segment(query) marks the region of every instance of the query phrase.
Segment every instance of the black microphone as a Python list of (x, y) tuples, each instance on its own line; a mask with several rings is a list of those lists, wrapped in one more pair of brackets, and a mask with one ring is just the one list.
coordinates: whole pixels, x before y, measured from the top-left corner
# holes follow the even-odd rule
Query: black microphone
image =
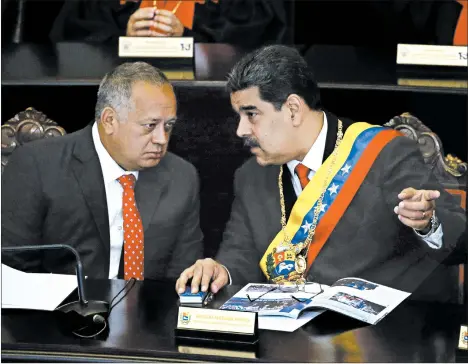
[(73, 332), (73, 327), (87, 325), (94, 323), (101, 323), (106, 322), (109, 312), (109, 303), (105, 301), (92, 300), (90, 301), (86, 299), (84, 284), (84, 278), (81, 260), (77, 251), (69, 245), (61, 244), (51, 244), (49, 245), (31, 245), (12, 247), (2, 247), (2, 252), (16, 252), (29, 251), (52, 250), (56, 250), (65, 249), (72, 252), (75, 256), (76, 260), (76, 272), (78, 285), (77, 288), (79, 300), (62, 305), (56, 308), (55, 310), (64, 314), (69, 318), (72, 331)]

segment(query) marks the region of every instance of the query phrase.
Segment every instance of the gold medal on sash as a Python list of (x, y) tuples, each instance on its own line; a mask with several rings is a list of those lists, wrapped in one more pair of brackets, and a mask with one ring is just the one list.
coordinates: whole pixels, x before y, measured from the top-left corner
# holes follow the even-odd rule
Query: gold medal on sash
[(305, 257), (301, 255), (298, 255), (295, 260), (295, 270), (300, 274), (301, 274), (306, 270), (307, 264)]

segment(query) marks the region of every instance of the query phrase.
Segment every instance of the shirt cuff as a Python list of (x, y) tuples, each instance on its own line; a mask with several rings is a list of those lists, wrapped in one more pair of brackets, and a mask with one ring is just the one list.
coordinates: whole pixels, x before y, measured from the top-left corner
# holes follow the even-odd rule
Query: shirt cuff
[(228, 274), (229, 278), (229, 284), (227, 285), (232, 285), (232, 281), (230, 273), (226, 266), (225, 266), (221, 264), (222, 267), (224, 267)]
[(442, 224), (440, 224), (437, 229), (437, 230), (432, 233), (433, 234), (429, 233), (425, 235), (418, 233), (418, 231), (414, 230), (414, 231), (430, 248), (435, 249), (439, 249), (442, 247), (443, 243), (443, 233)]

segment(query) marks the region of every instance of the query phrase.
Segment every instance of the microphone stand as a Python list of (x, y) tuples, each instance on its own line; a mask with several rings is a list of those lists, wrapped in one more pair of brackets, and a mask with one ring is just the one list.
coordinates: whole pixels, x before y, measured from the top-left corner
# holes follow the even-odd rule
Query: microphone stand
[(69, 245), (61, 244), (52, 244), (48, 245), (32, 245), (13, 247), (2, 247), (2, 252), (17, 252), (28, 251), (51, 250), (58, 250), (65, 249), (72, 252), (76, 259), (76, 266), (78, 301), (71, 302), (60, 306), (54, 310), (65, 314), (78, 324), (83, 324), (84, 321), (89, 322), (91, 321), (95, 323), (102, 322), (106, 320), (109, 314), (109, 303), (105, 301), (91, 300), (92, 301), (87, 300), (85, 295), (83, 270), (81, 260), (77, 251)]

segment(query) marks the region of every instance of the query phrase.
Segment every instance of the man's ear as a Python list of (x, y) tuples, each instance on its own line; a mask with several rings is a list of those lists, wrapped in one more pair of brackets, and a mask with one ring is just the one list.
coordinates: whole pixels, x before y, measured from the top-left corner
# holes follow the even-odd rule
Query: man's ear
[(302, 121), (302, 113), (304, 112), (304, 108), (305, 106), (303, 100), (299, 96), (295, 94), (292, 94), (288, 96), (288, 97), (285, 104), (287, 111), (290, 115), (293, 126), (297, 126), (296, 127), (300, 125)]
[(104, 131), (108, 134), (112, 134), (114, 131), (115, 127), (118, 122), (117, 115), (114, 109), (110, 107), (105, 107), (101, 114), (100, 122), (103, 127)]

